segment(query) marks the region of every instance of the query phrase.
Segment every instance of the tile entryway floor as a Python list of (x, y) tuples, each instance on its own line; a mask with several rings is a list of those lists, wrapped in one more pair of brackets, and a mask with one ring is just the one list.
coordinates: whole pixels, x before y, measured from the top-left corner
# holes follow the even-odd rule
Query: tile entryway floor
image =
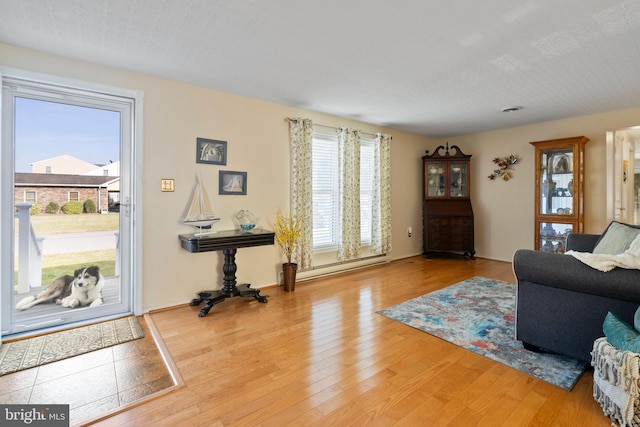
[(145, 317), (139, 317), (140, 324), (145, 334), (144, 338), (33, 368), (6, 375), (0, 377), (0, 404), (70, 404), (70, 420), (72, 425), (95, 418), (175, 385), (174, 380), (155, 342)]

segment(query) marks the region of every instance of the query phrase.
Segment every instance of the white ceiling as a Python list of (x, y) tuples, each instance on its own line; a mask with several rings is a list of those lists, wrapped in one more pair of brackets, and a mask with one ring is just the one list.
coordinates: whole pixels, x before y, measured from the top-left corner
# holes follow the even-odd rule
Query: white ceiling
[[(461, 1), (397, 0), (0, 0), (0, 38), (1, 42), (270, 101), (400, 129), (438, 138), (640, 106), (640, 0), (471, 0)], [(523, 106), (519, 112), (502, 113), (502, 107)]]

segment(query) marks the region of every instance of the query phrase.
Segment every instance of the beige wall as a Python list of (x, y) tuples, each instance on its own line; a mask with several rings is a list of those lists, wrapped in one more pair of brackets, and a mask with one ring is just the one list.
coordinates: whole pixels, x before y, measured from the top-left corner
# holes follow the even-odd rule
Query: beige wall
[[(344, 119), (129, 72), (67, 59), (7, 45), (0, 44), (0, 66), (20, 69), (123, 88), (144, 91), (143, 206), (143, 306), (145, 310), (189, 302), (200, 290), (220, 288), (222, 260), (222, 253), (190, 254), (180, 248), (177, 234), (193, 232), (191, 228), (181, 223), (193, 189), (196, 172), (201, 174), (217, 214), (223, 219), (215, 227), (222, 229), (237, 227), (232, 218), (239, 209), (249, 209), (259, 217), (259, 225), (269, 229), (278, 209), (288, 212), (289, 196), (289, 143), (287, 117), (304, 116), (324, 125), (335, 126), (349, 125), (370, 133), (383, 132), (392, 134), (393, 228), (393, 259), (421, 253), (420, 231), (421, 227), (421, 156), (425, 149), (435, 145), (434, 140), (421, 136)], [(261, 287), (276, 284), (278, 267), (284, 260), (277, 246), (241, 249), (237, 255), (239, 282)], [(223, 167), (195, 163), (195, 145), (197, 136), (228, 141), (228, 164)], [(218, 170), (247, 171), (247, 196), (218, 196)], [(175, 178), (175, 193), (162, 193), (159, 187), (163, 178)], [(408, 238), (406, 231), (410, 225), (415, 230), (412, 238)]]
[[(608, 224), (605, 180), (606, 164), (606, 132), (640, 125), (640, 108), (624, 110), (579, 117), (468, 135), (449, 139), (449, 144), (457, 144), (465, 153), (472, 154), (473, 179), (472, 197), (475, 219), (475, 241), (477, 256), (510, 261), (515, 250), (519, 248), (533, 248), (534, 242), (533, 210), (534, 196), (534, 148), (528, 142), (583, 135), (589, 138), (585, 151), (585, 233), (601, 233)], [(507, 182), (499, 180), (491, 181), (486, 177), (495, 169), (491, 159), (511, 154), (517, 155), (520, 159), (513, 172), (513, 179)]]
[[(445, 142), (417, 135), (198, 87), (0, 44), (0, 66), (16, 68), (144, 92), (143, 209), (143, 306), (145, 310), (169, 306), (189, 301), (200, 290), (220, 287), (222, 255), (218, 253), (190, 254), (180, 248), (177, 236), (192, 230), (181, 222), (193, 188), (196, 173), (201, 173), (215, 208), (223, 220), (216, 226), (221, 229), (236, 227), (232, 217), (239, 209), (249, 209), (259, 217), (259, 225), (269, 228), (278, 209), (288, 211), (289, 186), (288, 128), (285, 118), (296, 116), (308, 117), (323, 125), (356, 127), (365, 132), (384, 132), (392, 134), (392, 171), (393, 259), (420, 254), (422, 225), (421, 194), (422, 154)], [(606, 226), (605, 185), (605, 132), (640, 124), (640, 108), (626, 110), (493, 131), (448, 139), (449, 144), (457, 144), (466, 154), (472, 154), (472, 199), (475, 217), (476, 256), (509, 261), (517, 248), (533, 248), (533, 148), (530, 141), (581, 135), (591, 138), (586, 151), (586, 232), (599, 232)], [(241, 249), (237, 256), (239, 281), (261, 287), (276, 284), (278, 267), (283, 260), (277, 246)], [(225, 167), (195, 164), (195, 143), (197, 136), (228, 141), (228, 161)], [(248, 171), (248, 196), (219, 196), (217, 190), (218, 174), (219, 170)], [(515, 153), (521, 160), (515, 167), (511, 182), (491, 181), (486, 177), (494, 170), (492, 158)], [(175, 178), (175, 193), (162, 193), (159, 187), (161, 178)], [(413, 238), (407, 237), (407, 227), (414, 229)]]

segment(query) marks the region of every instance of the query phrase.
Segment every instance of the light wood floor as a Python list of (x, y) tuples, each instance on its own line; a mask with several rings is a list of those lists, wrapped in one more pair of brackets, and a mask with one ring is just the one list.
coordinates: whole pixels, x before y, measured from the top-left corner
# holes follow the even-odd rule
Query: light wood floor
[(265, 304), (236, 297), (214, 306), (207, 317), (197, 317), (199, 308), (186, 306), (150, 314), (185, 383), (184, 387), (174, 392), (101, 422), (99, 426), (347, 426), (583, 426), (610, 426), (592, 395), (592, 372), (587, 370), (571, 393), (375, 313), (376, 311), (474, 276), (514, 281), (511, 264), (487, 260), (433, 259), (414, 257), (379, 266), (297, 284), (295, 292), (285, 293), (280, 286), (261, 290), (270, 300)]

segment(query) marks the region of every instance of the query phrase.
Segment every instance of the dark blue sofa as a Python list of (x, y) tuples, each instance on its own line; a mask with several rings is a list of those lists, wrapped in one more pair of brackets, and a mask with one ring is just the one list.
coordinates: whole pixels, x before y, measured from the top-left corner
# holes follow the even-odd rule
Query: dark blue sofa
[[(634, 325), (634, 315), (640, 304), (640, 270), (616, 268), (608, 272), (602, 272), (592, 268), (570, 255), (521, 249), (514, 254), (513, 267), (517, 282), (515, 324), (515, 337), (524, 343), (526, 348), (563, 354), (587, 362), (591, 360), (590, 353), (596, 338), (604, 336), (602, 327), (605, 316), (610, 311), (630, 325)], [(601, 235), (592, 234), (570, 234), (567, 239), (566, 249), (591, 253)]]

